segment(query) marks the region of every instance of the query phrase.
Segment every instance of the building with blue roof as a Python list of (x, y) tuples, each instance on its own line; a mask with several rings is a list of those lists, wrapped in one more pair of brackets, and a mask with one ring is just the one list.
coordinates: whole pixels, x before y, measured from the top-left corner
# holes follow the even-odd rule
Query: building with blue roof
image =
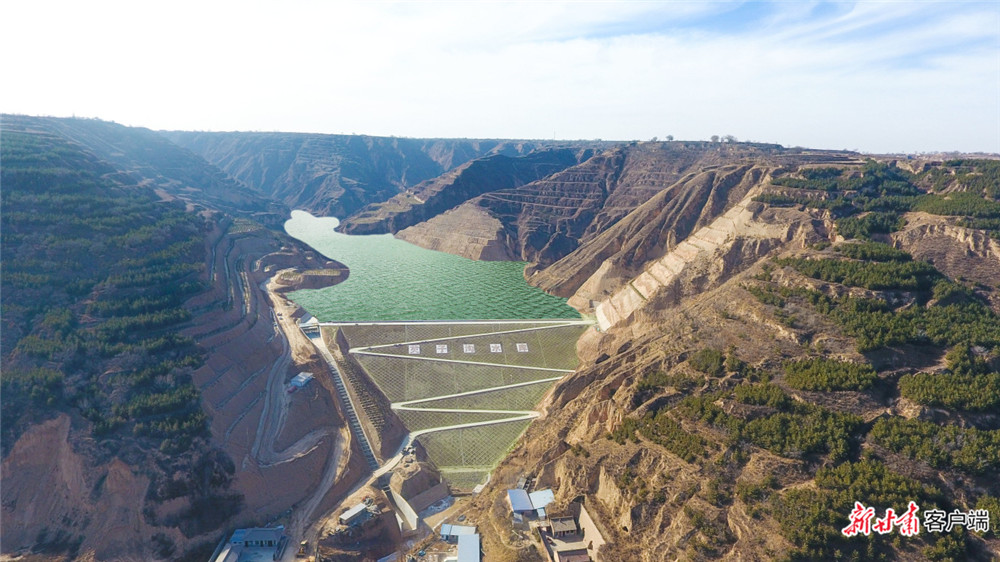
[(535, 509), (532, 505), (529, 495), (524, 489), (508, 489), (508, 498), (509, 504), (513, 513), (522, 515), (529, 514)]
[(532, 492), (529, 495), (529, 499), (533, 508), (539, 518), (544, 519), (546, 516), (545, 508), (554, 501), (554, 493), (552, 489), (545, 489)]
[(476, 527), (472, 526), (467, 526), (447, 524), (442, 524), (440, 533), (441, 539), (448, 541), (452, 541), (462, 536), (476, 534)]
[(264, 528), (247, 528), (235, 530), (228, 541), (220, 544), (211, 558), (212, 562), (242, 562), (248, 560), (256, 560), (263, 556), (273, 558), (279, 555), (287, 541), (283, 526)]
[(480, 553), (480, 536), (477, 534), (467, 534), (458, 536), (458, 541), (457, 562), (480, 562), (481, 558)]

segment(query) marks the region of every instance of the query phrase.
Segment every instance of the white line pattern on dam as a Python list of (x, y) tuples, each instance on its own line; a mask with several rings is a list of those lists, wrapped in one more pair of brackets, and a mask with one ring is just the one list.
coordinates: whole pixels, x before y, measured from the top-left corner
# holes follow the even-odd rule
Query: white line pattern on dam
[[(553, 341), (562, 339), (558, 332), (548, 337), (547, 330), (594, 324), (586, 320), (515, 320), (499, 321), (478, 321), (430, 322), (320, 322), (319, 326), (359, 331), (348, 337), (364, 344), (366, 332), (380, 342), (373, 345), (350, 347), (349, 354), (369, 362), (361, 364), (368, 376), (389, 400), (391, 409), (403, 419), (408, 431), (398, 452), (375, 471), (376, 475), (388, 473), (401, 459), (403, 450), (418, 437), (446, 431), (493, 427), (532, 420), (541, 415), (526, 405), (535, 403), (512, 397), (510, 391), (540, 397), (544, 390), (527, 390), (540, 385), (547, 388), (575, 369), (552, 367), (546, 350), (553, 354)], [(441, 463), (446, 471), (485, 472), (489, 468), (478, 462), (457, 464)], [(482, 328), (468, 333), (441, 335), (439, 330), (444, 326)], [(448, 354), (449, 349), (457, 356), (484, 357), (490, 361), (430, 356), (437, 354)], [(523, 375), (510, 376), (517, 372), (554, 375), (528, 380), (517, 380)], [(463, 449), (462, 460), (478, 459), (477, 451)], [(520, 333), (531, 338), (523, 342), (517, 337)], [(454, 388), (451, 380), (456, 377), (462, 381)], [(372, 371), (372, 366), (381, 366), (382, 372)], [(467, 347), (462, 344), (471, 340), (476, 344)], [(417, 384), (406, 377), (415, 377), (420, 380)], [(562, 367), (566, 361), (554, 364)], [(545, 334), (549, 339), (538, 339)]]

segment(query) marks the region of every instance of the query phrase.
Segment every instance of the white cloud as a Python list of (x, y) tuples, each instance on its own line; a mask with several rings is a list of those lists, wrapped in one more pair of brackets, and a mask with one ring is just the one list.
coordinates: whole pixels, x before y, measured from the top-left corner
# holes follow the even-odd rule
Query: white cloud
[(22, 113), (95, 116), (148, 127), (209, 130), (286, 130), (430, 136), (641, 139), (672, 134), (679, 138), (705, 138), (716, 133), (795, 145), (887, 151), (950, 149), (1000, 151), (1000, 9), (994, 4), (861, 3), (814, 10), (815, 6), (761, 6), (759, 19), (733, 25), (736, 3), (333, 3), (323, 2), (93, 3), (41, 1), (12, 4), (5, 9), (6, 30), (1, 39), (7, 79), (0, 98), (3, 110)]

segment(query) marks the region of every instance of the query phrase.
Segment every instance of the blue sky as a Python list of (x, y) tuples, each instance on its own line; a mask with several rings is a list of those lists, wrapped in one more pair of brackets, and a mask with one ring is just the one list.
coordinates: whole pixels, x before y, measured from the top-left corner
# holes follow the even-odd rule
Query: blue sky
[(679, 139), (706, 139), (715, 134), (795, 146), (856, 149), (869, 152), (971, 151), (1000, 152), (1000, 2), (409, 2), (405, 3), (300, 1), (56, 2), (37, 0), (5, 4), (1, 47), (6, 56), (0, 110), (19, 113), (94, 117), (158, 129), (295, 131), (431, 137), (646, 139), (671, 135)]

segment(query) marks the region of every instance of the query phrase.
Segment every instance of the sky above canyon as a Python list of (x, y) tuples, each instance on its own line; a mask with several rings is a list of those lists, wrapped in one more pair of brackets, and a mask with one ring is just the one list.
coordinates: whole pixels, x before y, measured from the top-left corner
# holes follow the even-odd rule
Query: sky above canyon
[(996, 2), (428, 2), (226, 1), (59, 2), (37, 0), (5, 3), (0, 43), (4, 56), (0, 111), (36, 115), (92, 117), (156, 129), (317, 132), (422, 137), (647, 140), (653, 137), (704, 140), (715, 134), (792, 146), (884, 152), (975, 151), (1000, 152), (1000, 3)]

